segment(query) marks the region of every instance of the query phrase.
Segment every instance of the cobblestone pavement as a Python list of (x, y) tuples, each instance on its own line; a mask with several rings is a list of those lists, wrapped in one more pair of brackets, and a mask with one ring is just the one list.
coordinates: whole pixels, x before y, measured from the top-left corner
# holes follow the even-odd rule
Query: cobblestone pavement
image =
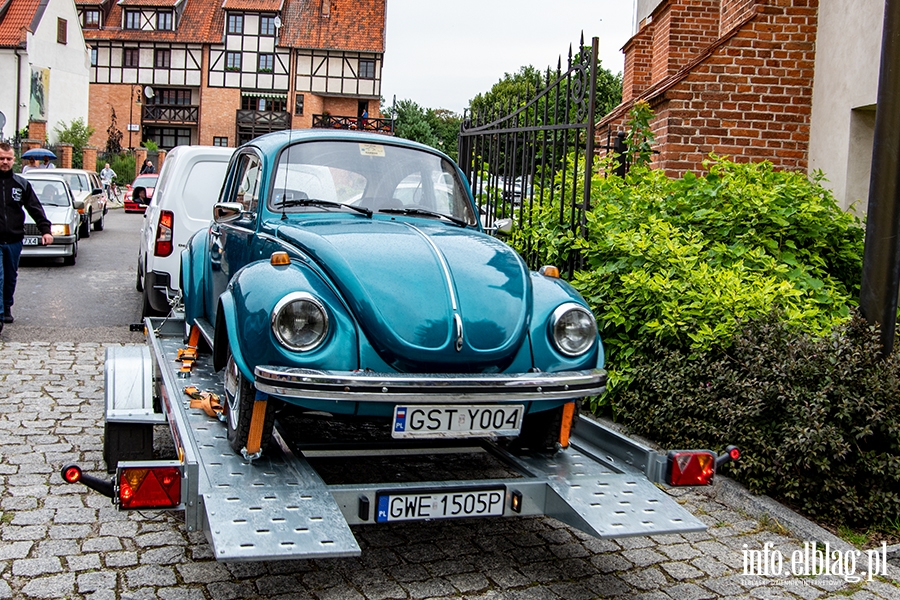
[[(743, 575), (743, 549), (762, 550), (768, 542), (786, 558), (804, 545), (776, 523), (750, 518), (699, 491), (678, 490), (676, 499), (711, 526), (705, 533), (606, 540), (593, 539), (550, 518), (534, 518), (407, 524), (353, 528), (364, 551), (360, 558), (225, 564), (214, 561), (202, 534), (187, 534), (176, 513), (163, 515), (118, 513), (105, 498), (81, 486), (63, 485), (57, 471), (64, 462), (77, 461), (93, 474), (104, 475), (102, 459), (103, 368), (104, 346), (94, 343), (0, 343), (0, 598), (238, 599), (243, 598), (351, 599), (438, 598), (588, 599), (593, 598), (693, 599), (710, 598), (824, 598), (835, 597), (900, 599), (900, 583), (886, 576), (849, 584), (841, 576), (764, 577)], [(856, 571), (866, 571), (864, 554)]]

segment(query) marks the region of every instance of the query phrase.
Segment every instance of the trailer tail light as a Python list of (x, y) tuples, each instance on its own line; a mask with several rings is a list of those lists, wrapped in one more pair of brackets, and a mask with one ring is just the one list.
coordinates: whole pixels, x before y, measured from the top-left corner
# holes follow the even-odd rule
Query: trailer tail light
[(715, 473), (716, 463), (716, 456), (708, 451), (673, 451), (668, 454), (669, 472), (668, 483), (673, 486), (686, 486), (707, 485), (711, 483)]
[(181, 504), (181, 484), (182, 474), (180, 469), (176, 467), (137, 468), (127, 467), (120, 469), (118, 477), (118, 493), (120, 507), (125, 509), (142, 508), (172, 508)]
[(160, 213), (156, 236), (154, 254), (156, 256), (165, 257), (171, 255), (173, 250), (173, 234), (174, 212), (163, 210)]

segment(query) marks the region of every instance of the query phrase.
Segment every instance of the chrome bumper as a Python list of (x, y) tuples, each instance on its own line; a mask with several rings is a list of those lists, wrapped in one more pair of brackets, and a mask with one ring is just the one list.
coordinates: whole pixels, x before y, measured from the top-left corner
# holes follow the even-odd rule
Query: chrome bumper
[(605, 391), (607, 375), (604, 369), (548, 373), (492, 374), (415, 374), (360, 372), (335, 372), (272, 366), (257, 366), (255, 370), (255, 385), (258, 390), (275, 396), (333, 401), (402, 403), (406, 404), (507, 402), (520, 401), (572, 400), (600, 394)]

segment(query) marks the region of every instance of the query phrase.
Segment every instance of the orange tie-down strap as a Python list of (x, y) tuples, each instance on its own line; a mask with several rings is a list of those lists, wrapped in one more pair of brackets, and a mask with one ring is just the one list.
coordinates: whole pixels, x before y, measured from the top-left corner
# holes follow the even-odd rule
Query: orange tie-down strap
[(181, 372), (190, 371), (193, 363), (198, 357), (198, 348), (200, 332), (199, 327), (192, 326), (187, 347), (178, 349), (175, 361), (182, 363)]
[(569, 402), (563, 406), (562, 421), (559, 441), (562, 448), (567, 448), (569, 445), (572, 426), (575, 413), (575, 402)]
[(265, 423), (267, 403), (267, 396), (262, 394), (258, 394), (253, 406), (249, 431), (246, 447), (246, 450), (249, 455), (254, 455), (260, 452), (260, 449), (263, 430)]
[(191, 398), (190, 404), (190, 408), (200, 408), (210, 417), (218, 418), (223, 412), (223, 408), (219, 400), (219, 396), (214, 393), (201, 391), (194, 386), (189, 386), (184, 388), (183, 392)]

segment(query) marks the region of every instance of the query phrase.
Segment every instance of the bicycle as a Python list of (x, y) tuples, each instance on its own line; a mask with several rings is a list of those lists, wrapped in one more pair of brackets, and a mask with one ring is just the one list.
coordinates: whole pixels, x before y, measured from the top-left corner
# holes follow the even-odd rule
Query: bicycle
[(115, 178), (108, 183), (103, 183), (104, 190), (109, 204), (122, 204), (121, 199), (119, 195), (118, 187), (115, 183)]

